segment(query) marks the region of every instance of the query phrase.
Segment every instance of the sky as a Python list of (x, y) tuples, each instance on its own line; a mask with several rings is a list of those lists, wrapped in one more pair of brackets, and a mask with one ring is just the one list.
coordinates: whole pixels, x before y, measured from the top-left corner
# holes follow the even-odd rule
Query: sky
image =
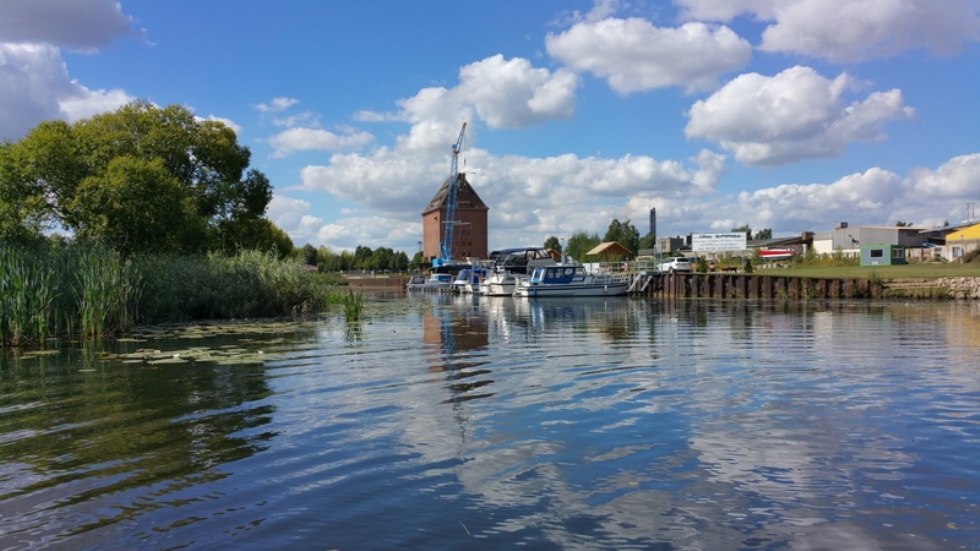
[(785, 236), (828, 231), (836, 225), (895, 225), (898, 221), (930, 226), (967, 222), (980, 198), (980, 0), (634, 0), (560, 1), (231, 0), (0, 0), (0, 139), (17, 141), (42, 120), (80, 120), (139, 99), (158, 105), (183, 104), (201, 118), (225, 121), (252, 152), (251, 167), (266, 173), (275, 189), (267, 214), (299, 246), (309, 243), (336, 251), (384, 246), (414, 254), (422, 238), (421, 212), (450, 172), (452, 146), (467, 121), (459, 167), (489, 208), (489, 248), (541, 245), (550, 235), (565, 239), (578, 232), (604, 234), (612, 219), (629, 220), (645, 235), (651, 208), (656, 208), (658, 236), (722, 232), (744, 225)]

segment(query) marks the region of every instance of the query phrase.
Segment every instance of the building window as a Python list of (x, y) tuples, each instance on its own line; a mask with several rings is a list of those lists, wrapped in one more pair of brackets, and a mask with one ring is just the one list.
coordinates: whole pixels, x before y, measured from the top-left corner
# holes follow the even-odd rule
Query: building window
[(871, 249), (870, 252), (870, 257), (873, 258), (883, 258), (884, 254), (884, 253), (883, 249)]
[(904, 259), (905, 255), (905, 249), (899, 248), (893, 249), (891, 258), (896, 259)]

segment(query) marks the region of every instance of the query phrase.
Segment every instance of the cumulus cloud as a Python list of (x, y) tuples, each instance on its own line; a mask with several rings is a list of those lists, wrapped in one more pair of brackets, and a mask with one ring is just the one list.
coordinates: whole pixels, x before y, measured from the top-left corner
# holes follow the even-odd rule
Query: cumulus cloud
[(707, 89), (716, 83), (720, 75), (744, 67), (751, 55), (751, 45), (727, 27), (691, 22), (677, 28), (660, 28), (641, 18), (618, 19), (609, 18), (597, 21), (584, 21), (559, 34), (547, 34), (546, 47), (550, 55), (576, 72), (588, 72), (607, 80), (610, 87), (622, 94), (659, 88), (679, 86), (691, 91)]
[[(492, 155), (481, 149), (469, 149), (467, 153), (472, 169), (463, 169), (479, 195), (490, 207), (491, 247), (541, 242), (550, 234), (567, 236), (577, 231), (604, 233), (610, 219), (646, 221), (646, 210), (638, 206), (645, 201), (686, 198), (694, 204), (696, 198), (710, 195), (723, 170), (725, 157), (705, 150), (687, 162), (660, 160), (641, 155), (630, 155), (615, 159), (584, 157), (568, 154), (542, 158)], [(370, 154), (334, 154), (327, 165), (306, 167), (300, 174), (305, 191), (325, 191), (338, 198), (356, 202), (366, 210), (384, 217), (386, 223), (369, 229), (372, 234), (379, 233), (376, 241), (369, 241), (364, 228), (351, 227), (355, 215), (342, 215), (332, 221), (320, 236), (328, 235), (333, 246), (390, 246), (394, 243), (413, 243), (421, 234), (421, 212), (447, 175), (444, 159), (436, 155), (421, 160), (402, 151), (380, 148)], [(300, 234), (299, 219), (294, 217), (282, 225), (297, 241)], [(625, 198), (643, 198), (636, 204), (624, 203)]]
[(284, 97), (276, 97), (268, 102), (264, 102), (256, 104), (255, 107), (260, 113), (279, 113), (286, 110), (299, 103), (299, 99)]
[(17, 140), (42, 121), (53, 119), (77, 120), (114, 109), (135, 99), (122, 90), (92, 90), (69, 78), (65, 65), (57, 48), (49, 45), (0, 43), (0, 139)]
[(283, 157), (296, 152), (313, 150), (330, 151), (348, 151), (358, 149), (368, 144), (373, 140), (373, 136), (369, 133), (345, 127), (340, 135), (326, 130), (309, 128), (291, 128), (272, 137), (269, 141), (274, 150), (273, 157)]
[[(422, 89), (416, 95), (397, 101), (401, 112), (384, 118), (408, 121), (413, 125), (407, 135), (399, 138), (398, 147), (407, 150), (444, 152), (447, 147), (446, 137), (457, 135), (462, 121), (482, 120), (491, 128), (520, 128), (548, 120), (565, 118), (573, 114), (575, 94), (580, 82), (577, 76), (566, 70), (551, 71), (533, 67), (529, 61), (522, 58), (506, 59), (499, 54), (465, 66), (460, 69), (458, 86), (452, 88), (434, 87)], [(362, 113), (365, 118), (370, 114)]]
[(691, 108), (685, 132), (688, 138), (703, 138), (717, 143), (734, 154), (736, 159), (747, 164), (771, 165), (792, 162), (802, 159), (838, 155), (850, 142), (882, 139), (884, 125), (891, 121), (910, 119), (915, 111), (906, 105), (899, 89), (872, 93), (863, 100), (844, 105), (844, 94), (855, 85), (845, 73), (832, 80), (824, 78), (808, 67), (796, 66), (770, 77), (754, 73), (740, 75), (706, 99), (697, 101)]
[(933, 0), (675, 0), (687, 18), (728, 22), (740, 14), (750, 14), (760, 21), (771, 22), (763, 32), (760, 50), (792, 53), (839, 62), (852, 62), (893, 56), (904, 51), (920, 49), (939, 54), (951, 54), (980, 39), (980, 8), (974, 0), (946, 0), (938, 3)]
[(955, 157), (934, 170), (922, 168), (911, 171), (909, 178), (910, 187), (917, 193), (924, 197), (960, 200), (976, 200), (980, 194), (980, 153), (975, 153)]
[(107, 45), (114, 39), (138, 34), (133, 29), (133, 21), (122, 13), (118, 0), (88, 0), (81, 2), (74, 0), (3, 0), (0, 4), (0, 37), (8, 43), (46, 44), (73, 50), (90, 51)]
[(828, 220), (850, 220), (883, 221), (888, 219), (897, 199), (905, 194), (907, 187), (898, 175), (877, 167), (864, 172), (848, 175), (830, 184), (809, 184), (805, 185), (787, 184), (751, 192), (743, 192), (738, 196), (743, 212), (755, 212), (758, 223), (767, 226), (786, 227), (790, 225), (807, 228), (823, 228), (828, 225)]
[(802, 231), (828, 231), (836, 221), (892, 225), (898, 221), (907, 221), (926, 226), (941, 226), (944, 222), (961, 223), (966, 203), (976, 200), (980, 184), (980, 152), (952, 158), (935, 169), (921, 168), (912, 170), (904, 177), (879, 167), (848, 175), (830, 183), (786, 184), (740, 193), (734, 198), (718, 197), (708, 202), (719, 230), (726, 229), (745, 223), (754, 228), (772, 227), (777, 235), (793, 234)]

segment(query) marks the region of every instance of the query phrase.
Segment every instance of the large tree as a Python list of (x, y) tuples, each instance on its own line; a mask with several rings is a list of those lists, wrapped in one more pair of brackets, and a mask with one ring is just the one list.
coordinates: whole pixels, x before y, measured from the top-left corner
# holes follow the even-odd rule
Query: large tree
[(570, 257), (582, 262), (586, 261), (586, 253), (601, 242), (597, 234), (589, 234), (585, 232), (577, 232), (570, 237), (567, 243), (565, 254)]
[(549, 236), (543, 244), (544, 248), (556, 251), (561, 255), (562, 251), (561, 242), (557, 236)]
[(264, 217), (272, 193), (269, 181), (260, 171), (248, 170), (250, 151), (237, 143), (235, 132), (221, 122), (198, 120), (188, 109), (176, 105), (160, 108), (145, 102), (134, 102), (117, 110), (71, 124), (60, 121), (43, 122), (20, 141), (0, 147), (0, 215), (0, 236), (40, 235), (44, 230), (62, 226), (75, 234), (78, 239), (97, 240), (125, 253), (165, 249), (179, 251), (250, 248), (280, 240)]
[(638, 229), (630, 223), (630, 219), (622, 223), (617, 219), (613, 219), (610, 224), (604, 238), (605, 242), (615, 241), (626, 248), (630, 250), (632, 255), (635, 255), (639, 248), (639, 243), (640, 239)]

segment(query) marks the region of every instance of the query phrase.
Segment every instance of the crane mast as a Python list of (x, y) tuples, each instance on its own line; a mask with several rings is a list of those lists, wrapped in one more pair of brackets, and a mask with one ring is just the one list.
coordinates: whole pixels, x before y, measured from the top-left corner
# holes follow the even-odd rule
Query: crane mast
[(461, 150), (467, 123), (463, 122), (457, 141), (452, 147), (451, 165), (447, 193), (443, 223), (443, 231), (440, 243), (440, 258), (433, 262), (435, 266), (449, 264), (453, 258), (453, 242), (458, 190), (458, 156)]

